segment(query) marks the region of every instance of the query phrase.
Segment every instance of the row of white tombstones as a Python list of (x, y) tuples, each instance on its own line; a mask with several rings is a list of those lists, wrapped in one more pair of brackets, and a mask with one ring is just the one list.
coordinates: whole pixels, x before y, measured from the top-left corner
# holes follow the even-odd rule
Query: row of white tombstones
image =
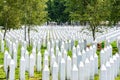
[[(67, 60), (64, 60), (64, 58), (62, 58), (59, 64), (56, 59), (54, 60), (53, 64), (52, 64), (50, 69), (49, 70), (49, 65), (48, 58), (46, 59), (44, 59), (43, 67), (42, 76), (42, 80), (49, 80), (50, 76), (50, 72), (52, 75), (52, 80), (58, 80), (59, 77), (60, 79), (61, 80), (65, 80), (67, 77), (67, 79), (76, 80), (85, 80), (94, 79), (94, 75), (98, 73), (98, 63), (95, 62), (98, 62), (98, 58), (97, 55), (93, 56), (91, 55), (90, 59), (87, 58), (84, 63), (81, 61), (78, 66), (76, 63), (78, 62), (74, 62), (69, 56), (67, 56)], [(29, 64), (28, 66), (24, 65), (27, 64), (26, 61), (26, 59), (22, 56), (20, 60), (20, 80), (25, 80), (25, 71), (28, 71), (29, 72), (29, 76), (32, 77), (34, 76), (34, 59), (35, 59), (33, 54), (31, 54), (29, 58)], [(7, 74), (7, 67), (9, 64), (10, 68), (9, 79), (12, 80), (14, 80), (15, 76), (15, 61), (12, 59), (11, 58), (10, 54), (6, 51), (5, 50), (4, 63), (4, 69)], [(37, 71), (41, 71), (41, 55), (39, 52), (37, 55)], [(27, 67), (29, 68), (26, 68)]]
[(115, 80), (115, 76), (116, 77), (119, 75), (120, 71), (120, 55), (117, 53), (109, 59), (105, 64), (102, 64), (100, 71), (100, 80)]

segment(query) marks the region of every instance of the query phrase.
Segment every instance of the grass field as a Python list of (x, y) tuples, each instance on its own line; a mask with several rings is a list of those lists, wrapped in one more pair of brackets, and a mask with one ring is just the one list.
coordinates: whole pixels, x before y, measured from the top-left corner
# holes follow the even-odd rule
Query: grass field
[[(37, 72), (35, 67), (34, 77), (33, 78), (29, 78), (29, 75), (27, 71), (25, 74), (26, 80), (42, 80), (42, 72)], [(19, 70), (20, 56), (20, 52), (21, 54), (20, 48), (21, 50), (21, 45), (19, 45), (18, 50), (18, 58), (17, 56), (18, 65), (15, 71), (15, 80), (19, 80)], [(3, 69), (3, 68), (4, 67), (0, 67), (0, 80), (6, 80), (6, 77), (5, 73)], [(116, 46), (116, 42), (115, 42), (111, 43), (111, 44), (113, 48), (113, 53), (114, 55), (117, 51), (118, 53), (118, 50)], [(1, 66), (3, 65), (3, 61), (4, 53), (1, 53), (0, 51), (0, 64)], [(41, 49), (41, 53), (43, 58), (43, 56), (44, 52), (46, 48), (47, 47), (42, 46)], [(99, 69), (100, 67), (100, 60), (99, 53), (100, 55), (100, 50), (97, 50), (97, 54), (99, 59)], [(31, 53), (32, 47), (33, 46), (31, 46), (27, 48), (30, 53)], [(95, 79), (93, 80), (99, 80), (99, 75), (95, 75)], [(68, 55), (71, 56), (72, 56), (72, 51), (68, 51)], [(119, 76), (114, 80), (120, 80), (120, 76)], [(5, 44), (5, 49), (8, 50), (8, 49)], [(75, 44), (77, 45), (78, 42), (76, 40)], [(104, 43), (102, 43), (102, 47), (104, 47)]]

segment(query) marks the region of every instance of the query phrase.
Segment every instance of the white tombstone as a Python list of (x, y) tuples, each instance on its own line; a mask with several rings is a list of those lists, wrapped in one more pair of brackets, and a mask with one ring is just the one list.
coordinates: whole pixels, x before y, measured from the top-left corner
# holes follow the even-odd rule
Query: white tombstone
[(17, 67), (17, 52), (16, 48), (14, 48), (13, 53), (13, 58), (15, 62), (15, 67)]
[(8, 54), (7, 59), (7, 67), (10, 66), (11, 58), (10, 54)]
[(52, 69), (52, 80), (58, 80), (58, 66), (56, 62), (54, 62)]
[(62, 43), (61, 50), (62, 55), (64, 51), (64, 45)]
[(86, 57), (89, 58), (90, 58), (91, 54), (91, 52), (89, 48), (86, 48)]
[(58, 52), (57, 56), (56, 60), (57, 58), (58, 68), (60, 66), (60, 62), (62, 58), (62, 56), (61, 52)]
[(97, 73), (98, 75), (98, 55), (96, 53), (94, 56), (95, 63), (94, 61), (95, 65), (95, 70), (94, 70), (96, 75)]
[(115, 54), (115, 55), (117, 59), (117, 74), (119, 73), (119, 69), (120, 63), (119, 65), (120, 61), (120, 57), (118, 53)]
[(76, 65), (74, 63), (72, 71), (72, 80), (78, 80), (78, 69)]
[(107, 71), (105, 65), (104, 67), (104, 63), (101, 67), (100, 72), (100, 80), (108, 80), (107, 77)]
[(66, 60), (62, 59), (60, 65), (60, 80), (65, 80), (65, 61)]
[(84, 80), (85, 78), (85, 68), (83, 62), (80, 62), (79, 67), (79, 80)]
[(68, 51), (64, 50), (63, 57), (66, 62), (67, 59), (67, 52)]
[(76, 49), (74, 45), (73, 47), (72, 54), (76, 54)]
[(33, 59), (34, 64), (32, 65), (36, 66), (36, 48), (34, 47), (33, 46), (32, 53), (34, 57), (34, 61)]
[(82, 61), (85, 62), (86, 58), (86, 53), (84, 49), (82, 51)]
[(80, 46), (78, 44), (76, 50), (76, 55), (78, 55), (78, 53), (80, 50)]
[(12, 42), (10, 40), (9, 44), (10, 42), (9, 49), (9, 53), (12, 54)]
[(79, 64), (82, 60), (82, 56), (81, 51), (79, 51), (77, 57), (77, 66), (79, 66)]
[(27, 50), (26, 49), (25, 58), (25, 68), (26, 66), (25, 70), (28, 71), (29, 71), (29, 54)]
[(110, 62), (109, 60), (111, 67), (111, 80), (114, 80), (114, 62), (112, 58), (110, 58)]
[(38, 52), (37, 57), (37, 70), (38, 72), (41, 71), (42, 66), (41, 63), (42, 59), (41, 54), (42, 53)]
[(34, 76), (34, 64), (33, 60), (34, 62), (34, 58), (33, 54), (30, 55), (29, 64), (29, 76), (32, 77)]
[(77, 65), (77, 58), (76, 54), (73, 54), (72, 57), (72, 65), (75, 65), (73, 64)]
[(51, 54), (50, 64), (50, 68), (52, 71), (52, 67), (54, 63), (56, 60), (56, 58), (55, 54)]
[(5, 51), (4, 56), (4, 70), (7, 74), (7, 61), (8, 51)]
[(111, 73), (112, 75), (111, 70), (111, 66), (109, 62), (106, 62), (107, 75), (107, 79), (110, 80), (111, 80)]
[(43, 67), (46, 65), (49, 66), (49, 63), (48, 56), (45, 56), (44, 58), (44, 62)]
[(117, 59), (115, 55), (113, 56), (114, 64), (114, 74), (116, 78), (117, 76)]
[(49, 73), (50, 75), (48, 65), (45, 65), (43, 71), (42, 76), (42, 80), (49, 80)]
[(90, 63), (88, 59), (86, 59), (85, 62), (85, 80), (89, 80), (90, 78)]
[(21, 57), (24, 56), (25, 52), (25, 50), (23, 46), (21, 49)]
[(4, 42), (5, 41), (1, 40), (1, 52), (4, 52)]
[(95, 62), (94, 64), (95, 61), (92, 55), (90, 58), (90, 80), (94, 80), (94, 78), (95, 70), (94, 72)]
[(25, 80), (25, 63), (26, 65), (24, 57), (22, 56), (20, 60), (20, 80)]
[(72, 64), (71, 59), (68, 55), (67, 60), (67, 67), (66, 65), (67, 69), (66, 67), (67, 71), (66, 69), (67, 76), (67, 79), (70, 80), (71, 78), (71, 74)]
[(10, 71), (9, 76), (9, 80), (14, 80), (15, 78), (15, 65), (14, 60), (11, 60), (10, 63)]

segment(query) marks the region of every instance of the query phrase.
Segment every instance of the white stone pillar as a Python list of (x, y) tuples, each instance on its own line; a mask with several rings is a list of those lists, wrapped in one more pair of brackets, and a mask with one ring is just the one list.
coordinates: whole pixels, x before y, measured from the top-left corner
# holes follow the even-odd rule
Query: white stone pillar
[(42, 59), (41, 54), (42, 53), (38, 52), (37, 57), (37, 70), (38, 72), (41, 71), (42, 66), (41, 63)]
[(5, 51), (4, 56), (4, 70), (7, 75), (7, 63), (8, 51)]
[(52, 80), (58, 80), (58, 66), (56, 62), (54, 62), (52, 69)]
[(20, 80), (25, 80), (25, 63), (26, 65), (24, 57), (22, 55), (20, 62)]
[(97, 73), (98, 75), (98, 55), (96, 54), (94, 55), (95, 67), (95, 71), (94, 69), (96, 75)]
[(15, 80), (15, 65), (14, 60), (11, 60), (10, 63), (10, 71), (9, 76), (9, 80)]
[(49, 70), (48, 65), (45, 65), (43, 71), (42, 76), (42, 80), (49, 80), (49, 76), (50, 78), (49, 74), (50, 74)]
[(1, 40), (1, 52), (4, 52), (4, 40)]
[(105, 65), (104, 67), (104, 63), (101, 67), (100, 72), (100, 80), (107, 80), (107, 71)]
[(67, 69), (66, 67), (67, 71), (66, 69), (67, 76), (67, 79), (70, 80), (71, 78), (71, 74), (72, 64), (71, 59), (68, 55), (67, 60), (67, 67), (66, 65)]
[(85, 62), (85, 80), (89, 80), (90, 78), (90, 63), (88, 59), (86, 59)]
[(33, 60), (34, 62), (34, 58), (33, 54), (30, 55), (30, 59), (29, 62), (30, 60), (29, 65), (29, 76), (32, 77), (34, 76), (34, 64)]
[(107, 75), (107, 80), (111, 80), (111, 74), (112, 70), (111, 72), (111, 66), (109, 62), (106, 63)]
[(78, 80), (78, 69), (76, 65), (74, 63), (72, 71), (72, 80)]
[(83, 63), (84, 62), (80, 62), (79, 67), (79, 80), (85, 80), (85, 67)]
[(60, 65), (60, 80), (65, 80), (65, 61), (66, 60), (62, 59)]
[(27, 50), (26, 49), (25, 58), (25, 68), (26, 66), (25, 70), (29, 72), (29, 54)]

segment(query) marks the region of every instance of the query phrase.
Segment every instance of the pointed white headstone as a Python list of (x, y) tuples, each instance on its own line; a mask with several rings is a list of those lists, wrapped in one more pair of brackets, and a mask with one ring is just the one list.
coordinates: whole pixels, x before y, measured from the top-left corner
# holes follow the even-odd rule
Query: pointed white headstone
[(41, 58), (41, 54), (42, 53), (38, 52), (37, 57), (37, 70), (38, 72), (41, 71), (41, 66), (42, 68), (41, 62), (42, 58), (41, 60), (42, 56)]
[(72, 69), (71, 71), (72, 67), (72, 64), (71, 59), (68, 55), (67, 60), (67, 67), (66, 65), (67, 69), (66, 67), (67, 71), (66, 69), (67, 77), (67, 79), (70, 80), (71, 78), (71, 73)]
[(14, 80), (15, 78), (15, 65), (14, 60), (11, 60), (10, 63), (10, 71), (9, 76), (9, 80)]
[(58, 66), (56, 62), (54, 62), (52, 69), (52, 80), (58, 80)]
[(78, 80), (78, 69), (76, 65), (74, 63), (72, 71), (72, 80)]
[(60, 65), (60, 80), (65, 80), (65, 61), (66, 60), (62, 59)]
[(79, 69), (79, 80), (84, 80), (85, 78), (85, 68), (83, 62), (80, 62)]
[(107, 71), (105, 66), (103, 65), (102, 64), (100, 71), (100, 80), (108, 80), (107, 77)]
[(20, 80), (25, 80), (25, 63), (26, 65), (24, 57), (22, 55), (20, 62)]
[(34, 64), (33, 60), (34, 62), (34, 58), (33, 54), (30, 55), (30, 59), (29, 62), (30, 60), (29, 65), (29, 76), (32, 77), (34, 76)]

